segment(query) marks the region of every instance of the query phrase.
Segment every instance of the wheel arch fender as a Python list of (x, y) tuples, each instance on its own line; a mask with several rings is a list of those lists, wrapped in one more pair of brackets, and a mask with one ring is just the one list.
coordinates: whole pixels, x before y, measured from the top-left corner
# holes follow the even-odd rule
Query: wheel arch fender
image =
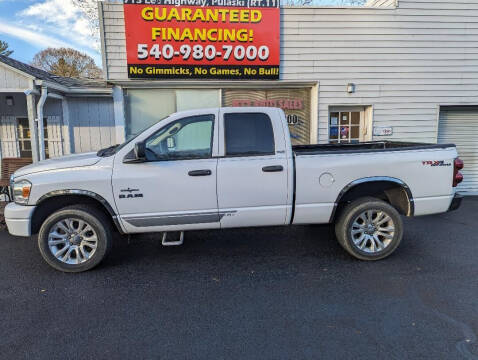
[(414, 212), (414, 201), (411, 189), (403, 180), (394, 177), (382, 176), (371, 176), (357, 179), (349, 183), (340, 191), (334, 204), (334, 207), (331, 215), (330, 222), (333, 222), (336, 216), (340, 204), (346, 201), (352, 200), (361, 196), (371, 196), (379, 194), (384, 194), (387, 198), (390, 204), (397, 208), (398, 211), (404, 215), (409, 216), (413, 216)]
[[(115, 227), (120, 233), (124, 233), (124, 231), (119, 220), (116, 212), (109, 202), (102, 196), (92, 191), (77, 189), (66, 189), (62, 190), (55, 190), (47, 193), (41, 196), (36, 203), (36, 208), (32, 215), (32, 220), (31, 227), (32, 234), (36, 233), (45, 219), (50, 215), (48, 212), (55, 211), (62, 207), (75, 204), (72, 199), (81, 200), (86, 200), (86, 202), (94, 204), (100, 207), (111, 219)], [(57, 202), (54, 200), (60, 200)]]

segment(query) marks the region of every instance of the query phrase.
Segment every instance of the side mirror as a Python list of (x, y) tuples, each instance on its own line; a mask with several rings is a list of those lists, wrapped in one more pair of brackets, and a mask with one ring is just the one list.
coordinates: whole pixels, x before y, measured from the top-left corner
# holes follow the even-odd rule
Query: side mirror
[(146, 160), (146, 153), (145, 155), (146, 150), (146, 146), (144, 142), (137, 142), (134, 147), (134, 151), (135, 159), (138, 161), (142, 161)]

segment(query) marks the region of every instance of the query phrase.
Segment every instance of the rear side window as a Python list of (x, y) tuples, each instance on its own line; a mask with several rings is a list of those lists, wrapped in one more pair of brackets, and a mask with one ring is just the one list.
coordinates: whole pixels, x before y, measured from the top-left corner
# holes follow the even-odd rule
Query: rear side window
[(268, 115), (261, 113), (229, 113), (224, 115), (225, 129), (225, 136), (226, 156), (239, 156), (270, 155), (275, 153), (274, 136), (271, 121)]

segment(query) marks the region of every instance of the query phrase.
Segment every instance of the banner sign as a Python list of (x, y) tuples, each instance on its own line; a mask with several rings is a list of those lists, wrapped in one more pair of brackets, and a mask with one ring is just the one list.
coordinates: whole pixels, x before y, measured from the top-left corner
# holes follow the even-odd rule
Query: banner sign
[(280, 17), (279, 0), (124, 0), (124, 10), (127, 56), (129, 78), (172, 79), (278, 79), (280, 58)]

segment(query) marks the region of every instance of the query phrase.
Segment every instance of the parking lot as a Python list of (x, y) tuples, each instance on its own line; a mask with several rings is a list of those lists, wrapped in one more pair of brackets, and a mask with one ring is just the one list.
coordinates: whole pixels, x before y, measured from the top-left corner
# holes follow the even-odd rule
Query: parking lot
[(478, 197), (465, 198), (461, 209), (452, 213), (406, 220), (405, 238), (397, 251), (388, 259), (373, 263), (354, 260), (339, 247), (329, 226), (311, 226), (188, 232), (183, 247), (166, 248), (161, 246), (159, 236), (142, 236), (118, 238), (111, 256), (97, 269), (83, 274), (65, 274), (55, 271), (43, 262), (33, 239), (15, 238), (4, 232), (0, 232), (0, 358), (5, 359), (127, 358), (156, 359), (419, 359), (478, 359)]

